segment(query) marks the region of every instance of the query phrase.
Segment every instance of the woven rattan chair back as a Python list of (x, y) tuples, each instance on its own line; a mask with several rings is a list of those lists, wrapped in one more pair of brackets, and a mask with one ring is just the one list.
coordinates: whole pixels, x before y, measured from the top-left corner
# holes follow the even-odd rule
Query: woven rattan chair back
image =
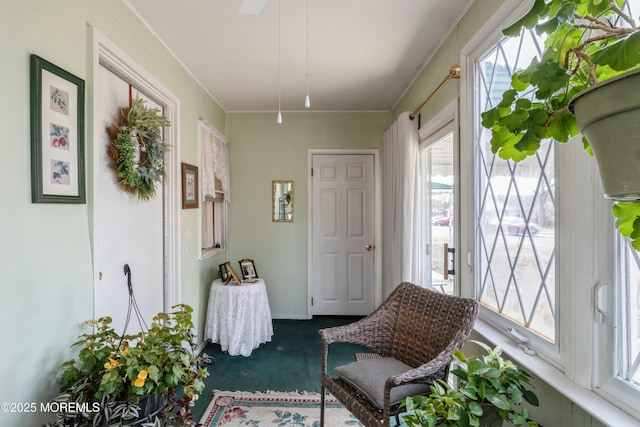
[(413, 367), (419, 366), (433, 359), (450, 345), (454, 340), (461, 348), (476, 319), (472, 314), (476, 305), (475, 301), (425, 289), (414, 285), (403, 284), (397, 296), (400, 302), (393, 338), (391, 356)]
[[(390, 418), (398, 413), (397, 406), (392, 407), (389, 402), (389, 395), (391, 388), (405, 384), (414, 383), (430, 384), (439, 379), (447, 379), (453, 351), (462, 347), (473, 327), (478, 311), (478, 303), (474, 300), (436, 292), (404, 281), (393, 291), (380, 307), (368, 316), (352, 324), (338, 327), (320, 330), (323, 348), (322, 369), (322, 390), (321, 427), (324, 423), (324, 394), (326, 390), (335, 397), (365, 425), (369, 427), (389, 425)], [(331, 377), (327, 371), (329, 348), (329, 344), (336, 342), (352, 343), (364, 345), (382, 356), (393, 357), (414, 368), (407, 373), (387, 379), (385, 387), (385, 403), (382, 409), (376, 408), (347, 384), (339, 379)]]

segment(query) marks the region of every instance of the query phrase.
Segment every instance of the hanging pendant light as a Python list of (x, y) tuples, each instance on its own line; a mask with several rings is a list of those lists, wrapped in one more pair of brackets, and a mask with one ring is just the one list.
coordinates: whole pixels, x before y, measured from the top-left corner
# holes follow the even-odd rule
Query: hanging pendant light
[(281, 102), (281, 25), (280, 23), (281, 19), (280, 4), (280, 0), (278, 0), (278, 106), (277, 123), (282, 125)]
[(309, 85), (309, 15), (308, 0), (306, 0), (306, 88), (305, 107), (310, 109)]

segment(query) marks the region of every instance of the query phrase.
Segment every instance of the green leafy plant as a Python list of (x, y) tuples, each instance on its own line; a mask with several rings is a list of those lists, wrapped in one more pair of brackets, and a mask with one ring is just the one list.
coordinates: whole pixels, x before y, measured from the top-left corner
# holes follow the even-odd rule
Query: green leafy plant
[(285, 200), (287, 204), (290, 204), (291, 200), (291, 196), (292, 196), (290, 191), (286, 192), (281, 196), (285, 199)]
[(57, 426), (80, 425), (103, 425), (104, 421), (112, 425), (126, 425), (129, 420), (136, 419), (142, 406), (147, 404), (150, 396), (161, 403), (156, 418), (160, 421), (170, 419), (173, 425), (191, 425), (192, 417), (190, 407), (204, 388), (203, 379), (208, 376), (208, 371), (201, 366), (195, 354), (196, 345), (192, 332), (191, 307), (183, 304), (174, 306), (172, 313), (160, 313), (155, 316), (148, 331), (132, 335), (119, 336), (111, 326), (112, 318), (106, 317), (84, 322), (94, 330), (80, 336), (78, 341), (72, 346), (81, 348), (77, 358), (65, 362), (59, 367), (61, 393), (56, 400), (60, 402), (72, 402), (71, 408), (78, 409), (58, 414)]
[(116, 121), (106, 128), (111, 140), (109, 152), (113, 160), (116, 173), (121, 186), (128, 192), (137, 193), (139, 199), (148, 200), (156, 195), (156, 183), (165, 178), (164, 155), (169, 149), (169, 145), (164, 142), (162, 136), (162, 127), (170, 126), (170, 122), (162, 115), (160, 109), (147, 107), (144, 100), (137, 98), (131, 101), (131, 107), (121, 108), (120, 113)]
[(468, 358), (459, 350), (454, 352), (454, 359), (451, 372), (457, 379), (459, 388), (453, 389), (446, 381), (440, 381), (431, 386), (431, 393), (427, 396), (415, 396), (407, 398), (404, 404), (408, 412), (403, 419), (409, 427), (456, 426), (454, 427), (480, 426), (489, 419), (499, 420), (500, 426), (503, 419), (515, 425), (539, 425), (531, 419), (528, 410), (521, 405), (525, 402), (538, 407), (538, 398), (530, 388), (530, 375), (516, 366), (513, 362), (502, 357), (502, 350), (499, 346), (493, 349), (481, 342), (471, 341), (482, 347), (488, 353), (481, 358)]
[[(584, 89), (634, 69), (640, 68), (640, 28), (634, 19), (623, 11), (625, 0), (536, 0), (529, 12), (517, 22), (503, 31), (505, 36), (519, 36), (524, 28), (534, 29), (538, 35), (546, 34), (545, 50), (540, 60), (534, 59), (528, 67), (513, 74), (510, 88), (504, 92), (500, 104), (482, 113), (482, 125), (492, 131), (491, 145), (492, 151), (504, 159), (519, 161), (537, 152), (543, 139), (550, 138), (563, 143), (578, 134), (578, 128), (569, 104), (573, 97)], [(631, 238), (633, 247), (640, 251), (640, 214), (634, 202), (615, 203), (613, 211), (620, 234)], [(583, 137), (582, 141), (587, 153), (592, 154), (588, 140)]]

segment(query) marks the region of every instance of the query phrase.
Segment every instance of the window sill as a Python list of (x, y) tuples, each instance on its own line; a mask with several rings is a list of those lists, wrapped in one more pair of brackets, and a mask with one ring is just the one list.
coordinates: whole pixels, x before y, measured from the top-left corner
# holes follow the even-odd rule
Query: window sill
[(638, 420), (625, 412), (594, 392), (578, 385), (565, 376), (563, 372), (540, 358), (536, 356), (527, 355), (517, 344), (500, 331), (481, 319), (476, 319), (474, 330), (494, 346), (501, 346), (506, 354), (516, 363), (522, 366), (530, 373), (554, 389), (580, 407), (594, 418), (606, 425), (619, 426), (638, 425)]
[(223, 248), (209, 248), (207, 249), (201, 250), (201, 253), (200, 260), (204, 260), (211, 257), (223, 252), (226, 250)]

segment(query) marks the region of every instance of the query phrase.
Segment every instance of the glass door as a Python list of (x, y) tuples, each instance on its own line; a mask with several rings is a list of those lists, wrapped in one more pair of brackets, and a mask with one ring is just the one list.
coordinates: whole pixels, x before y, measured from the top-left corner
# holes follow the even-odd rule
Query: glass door
[(454, 293), (455, 257), (455, 224), (454, 149), (454, 141), (453, 124), (451, 123), (423, 139), (420, 145), (420, 172), (421, 180), (420, 184), (423, 238), (425, 252), (421, 263), (423, 283), (436, 290), (450, 294)]

